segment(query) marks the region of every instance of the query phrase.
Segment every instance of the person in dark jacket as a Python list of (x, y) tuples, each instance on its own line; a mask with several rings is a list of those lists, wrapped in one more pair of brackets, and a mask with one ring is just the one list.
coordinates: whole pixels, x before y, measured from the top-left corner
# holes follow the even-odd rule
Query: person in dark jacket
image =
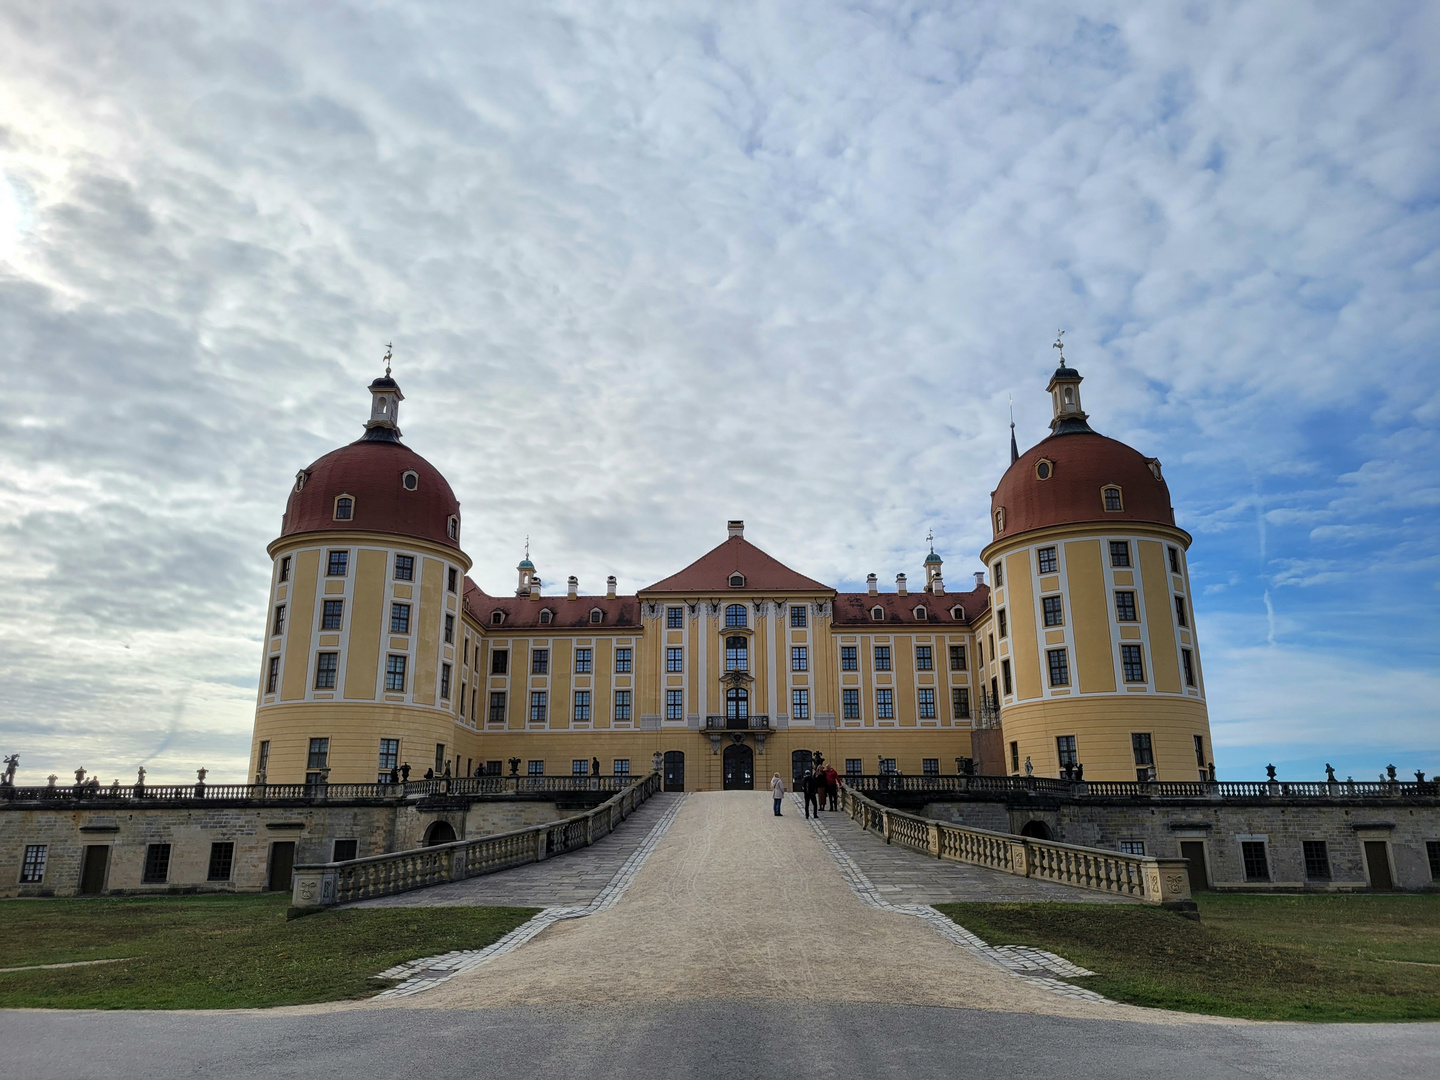
[(807, 769), (804, 774), (801, 783), (804, 799), (805, 815), (807, 819), (811, 816), (811, 809), (815, 811), (814, 816), (818, 818), (819, 808), (817, 800), (817, 796), (820, 786), (819, 778), (813, 771)]

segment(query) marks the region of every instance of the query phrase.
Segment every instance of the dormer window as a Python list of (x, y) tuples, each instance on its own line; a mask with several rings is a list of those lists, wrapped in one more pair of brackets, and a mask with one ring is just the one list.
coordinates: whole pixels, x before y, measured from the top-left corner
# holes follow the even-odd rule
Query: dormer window
[(728, 583), (730, 588), (744, 588), (745, 584), (745, 579), (744, 575), (737, 572), (729, 576)]
[(1160, 460), (1153, 458), (1148, 458), (1146, 463), (1155, 479), (1158, 481), (1163, 481), (1163, 478)]
[(958, 622), (964, 622), (965, 618), (965, 614), (963, 606), (956, 606), (951, 609), (951, 616)]
[(491, 620), (492, 625), (499, 625), (503, 624), (505, 617), (505, 612), (497, 610), (493, 612), (492, 611)]
[(1116, 512), (1123, 511), (1123, 504), (1121, 490), (1118, 486), (1106, 486), (1102, 492), (1104, 509), (1108, 512)]
[(915, 618), (920, 621), (928, 621), (928, 611), (924, 605), (915, 607), (914, 612)]
[(1037, 479), (1042, 481), (1047, 480), (1053, 475), (1053, 463), (1047, 459), (1042, 459), (1036, 464), (1035, 473)]
[(303, 490), (307, 477), (307, 473), (304, 469), (296, 473), (294, 489), (297, 493)]
[(884, 608), (878, 605), (871, 609), (870, 615), (873, 621), (884, 621)]
[(994, 513), (995, 532), (999, 534), (1004, 532), (1004, 508), (999, 508)]
[(553, 612), (547, 608), (541, 610), (539, 617), (540, 624), (549, 625), (553, 620)]
[(342, 495), (336, 498), (333, 517), (337, 521), (348, 521), (353, 519), (354, 501), (353, 497), (346, 495)]
[(589, 614), (589, 621), (593, 624), (600, 624), (603, 620), (603, 611), (598, 608), (592, 608)]
[(457, 516), (452, 515), (448, 518), (447, 525), (447, 536), (452, 540), (458, 540), (459, 524), (459, 520)]
[(409, 491), (414, 491), (418, 489), (418, 474), (413, 470), (407, 470), (402, 476), (402, 484), (405, 489)]

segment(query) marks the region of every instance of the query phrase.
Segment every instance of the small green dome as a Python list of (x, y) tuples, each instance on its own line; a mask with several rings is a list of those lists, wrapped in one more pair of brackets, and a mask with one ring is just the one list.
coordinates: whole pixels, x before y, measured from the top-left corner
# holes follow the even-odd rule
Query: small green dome
[(924, 561), (925, 565), (934, 564), (939, 564), (943, 562), (940, 556), (932, 550), (927, 556)]
[(533, 563), (527, 558), (517, 565), (517, 569), (525, 569), (534, 570), (535, 568)]

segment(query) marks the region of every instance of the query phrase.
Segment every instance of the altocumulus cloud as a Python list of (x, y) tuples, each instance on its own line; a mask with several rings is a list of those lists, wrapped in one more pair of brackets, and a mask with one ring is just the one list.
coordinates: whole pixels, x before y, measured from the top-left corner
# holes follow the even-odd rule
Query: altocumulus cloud
[(293, 471), (356, 433), (383, 342), (396, 341), (407, 441), (445, 471), (462, 499), (479, 584), (503, 592), (527, 533), (546, 578), (645, 585), (709, 548), (729, 516), (798, 570), (842, 586), (916, 570), (931, 527), (956, 582), (979, 563), (989, 491), (1006, 463), (1005, 399), (1013, 393), (1022, 443), (1043, 435), (1052, 331), (1064, 325), (1097, 427), (1165, 460), (1181, 523), (1196, 535), (1197, 607), (1222, 770), (1247, 774), (1276, 754), (1303, 772), (1326, 758), (1362, 777), (1386, 762), (1440, 768), (1435, 752), (1440, 390), (1436, 377), (1439, 172), (1435, 5), (1190, 5), (586, 3), (323, 5), (52, 4), (0, 11), (0, 338), (8, 373), (0, 426), (0, 511), (8, 617), (0, 623), (0, 735), (32, 779), (82, 766), (125, 779), (142, 760), (157, 779), (245, 769), (271, 540)]

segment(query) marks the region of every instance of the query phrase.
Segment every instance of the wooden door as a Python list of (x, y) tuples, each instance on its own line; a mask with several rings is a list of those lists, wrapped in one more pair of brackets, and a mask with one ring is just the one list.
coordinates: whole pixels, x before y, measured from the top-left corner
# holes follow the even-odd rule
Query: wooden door
[(740, 744), (727, 747), (723, 755), (723, 790), (754, 790), (753, 768), (753, 751), (748, 745)]
[(1364, 841), (1364, 851), (1372, 889), (1387, 891), (1394, 889), (1390, 871), (1386, 841)]
[(291, 892), (296, 843), (292, 841), (273, 842), (271, 846), (268, 883), (266, 888), (272, 891)]
[(100, 895), (104, 890), (109, 851), (109, 845), (87, 845), (85, 850), (80, 891), (81, 895)]
[(1187, 861), (1190, 889), (1192, 893), (1208, 890), (1208, 878), (1203, 841), (1181, 841), (1180, 845), (1181, 857)]
[(663, 791), (685, 791), (685, 754), (681, 751), (667, 751), (664, 756)]

